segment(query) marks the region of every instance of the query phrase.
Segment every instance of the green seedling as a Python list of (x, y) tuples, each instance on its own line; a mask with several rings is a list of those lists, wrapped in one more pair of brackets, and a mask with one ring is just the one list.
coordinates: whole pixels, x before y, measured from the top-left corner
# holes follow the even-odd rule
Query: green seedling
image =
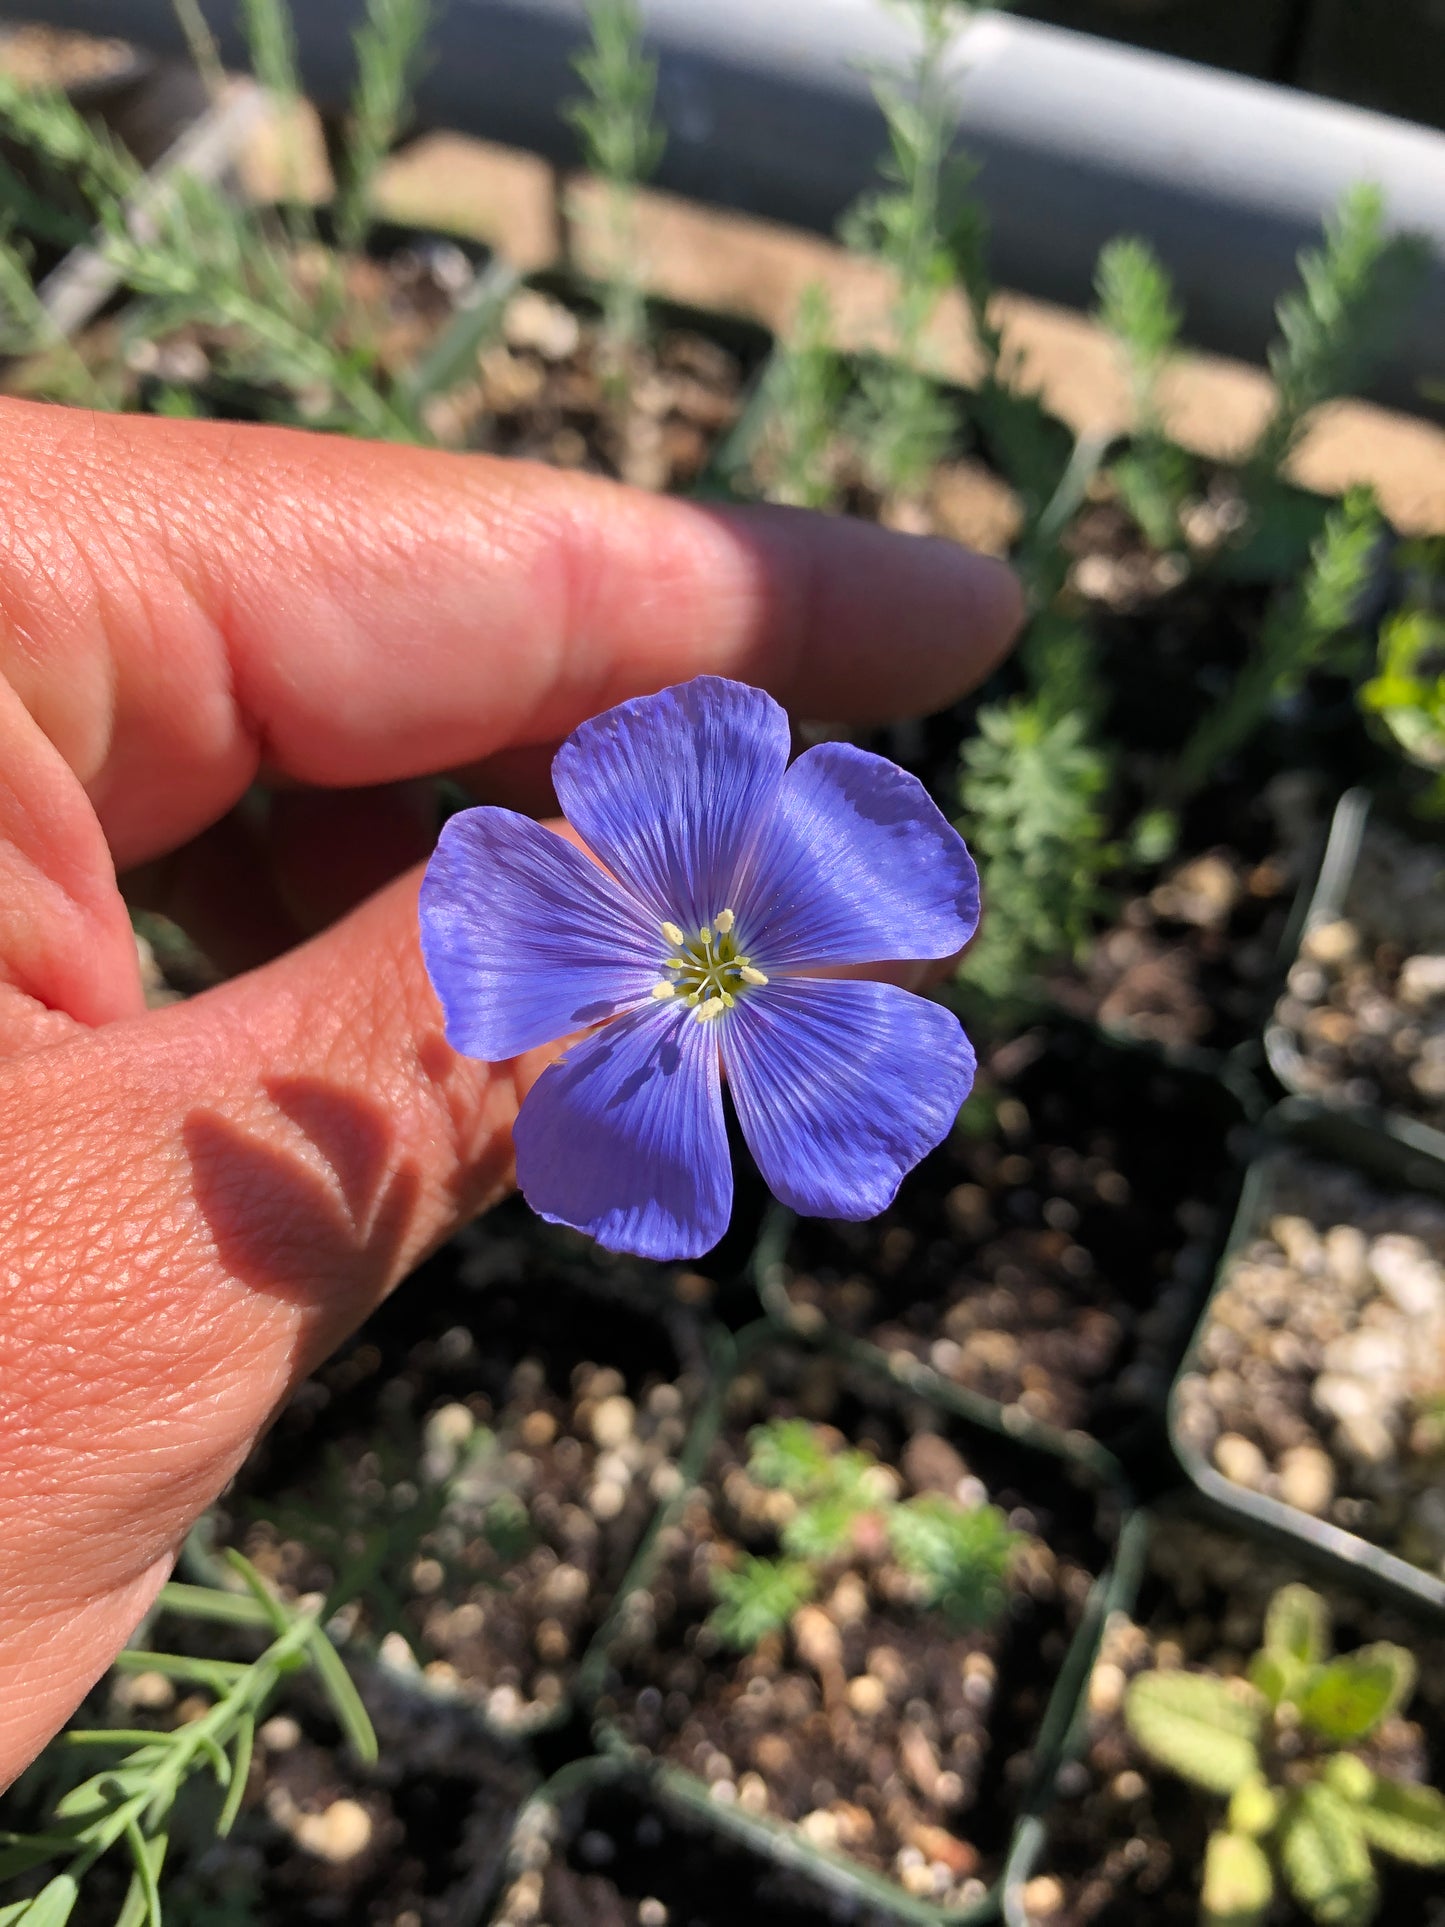
[(585, 0), (591, 40), (573, 63), (587, 93), (568, 107), (567, 116), (580, 138), (586, 167), (605, 185), (606, 279), (603, 294), (602, 340), (604, 371), (613, 387), (625, 393), (647, 332), (646, 308), (638, 266), (637, 193), (656, 170), (666, 138), (654, 115), (657, 79), (656, 62), (645, 53), (642, 16), (636, 0)]
[(1408, 761), (1434, 777), (1424, 803), (1430, 814), (1445, 814), (1445, 619), (1429, 608), (1395, 611), (1381, 626), (1375, 675), (1359, 691), (1361, 709), (1379, 718), (1385, 732)]
[(1220, 702), (1202, 717), (1169, 774), (1165, 787), (1170, 802), (1179, 803), (1210, 780), (1223, 762), (1247, 742), (1279, 702), (1298, 691), (1309, 673), (1326, 667), (1348, 672), (1357, 667), (1363, 648), (1359, 614), (1371, 577), (1382, 529), (1380, 515), (1369, 490), (1353, 490), (1328, 515), (1299, 586), (1277, 595), (1264, 621), (1255, 650)]
[[(0, 74), (0, 131), (78, 196), (99, 260), (136, 299), (126, 319), (127, 347), (204, 328), (219, 337), (212, 353), (222, 377), (266, 396), (277, 419), (394, 441), (427, 440), (418, 410), (391, 392), (365, 318), (344, 301), (340, 256), (330, 251), (317, 286), (296, 273), (295, 249), (319, 245), (311, 212), (293, 203), (279, 225), (269, 213), (234, 200), (221, 186), (184, 172), (150, 183), (132, 157), (57, 90), (25, 87)], [(357, 37), (359, 81), (341, 159), (337, 227), (341, 247), (359, 246), (365, 239), (370, 189), (384, 149), (406, 121), (411, 73), (430, 12), (422, 0), (369, 0)], [(40, 356), (33, 391), (100, 405), (118, 404), (55, 339), (22, 250), (8, 244), (0, 271), (0, 350)], [(243, 17), (256, 76), (286, 105), (299, 95), (291, 17), (282, 0), (246, 0)], [(205, 18), (193, 0), (183, 13), (193, 45), (206, 44)]]
[(1016, 998), (1050, 964), (1075, 956), (1085, 945), (1102, 902), (1102, 879), (1117, 857), (1107, 840), (1104, 802), (1110, 779), (1110, 761), (1092, 740), (1086, 715), (1079, 709), (1058, 713), (1051, 698), (1040, 695), (988, 706), (978, 714), (978, 733), (962, 750), (959, 797), (966, 834), (979, 862), (989, 913), (960, 970), (960, 980), (998, 1003)]
[(831, 306), (825, 288), (814, 282), (803, 292), (792, 331), (771, 362), (761, 395), (762, 419), (751, 464), (766, 499), (786, 505), (821, 509), (833, 506), (838, 492), (831, 459), (846, 388), (845, 367), (833, 343)]
[(1205, 1927), (1258, 1927), (1270, 1910), (1279, 1881), (1320, 1927), (1364, 1927), (1376, 1917), (1380, 1898), (1372, 1856), (1380, 1852), (1421, 1867), (1445, 1867), (1445, 1798), (1437, 1790), (1380, 1773), (1362, 1751), (1408, 1700), (1415, 1684), (1415, 1664), (1407, 1649), (1383, 1642), (1331, 1657), (1328, 1609), (1320, 1595), (1297, 1583), (1279, 1590), (1268, 1607), (1262, 1644), (1243, 1680), (1169, 1669), (1144, 1673), (1131, 1680), (1123, 1709), (1130, 1734), (1152, 1760), (1228, 1803), (1221, 1823), (1209, 1837), (1202, 1880), (1201, 1919)]
[(885, 263), (895, 275), (892, 358), (865, 365), (848, 412), (848, 425), (868, 484), (885, 496), (916, 495), (957, 430), (954, 414), (925, 366), (925, 335), (940, 300), (953, 281), (954, 261), (948, 242), (947, 202), (971, 170), (948, 159), (956, 110), (947, 58), (963, 11), (946, 0), (911, 0), (908, 9), (919, 31), (916, 56), (908, 73), (875, 75), (872, 87), (887, 128), (889, 149), (880, 169), (885, 185), (856, 203), (840, 229), (846, 246)]
[(1181, 315), (1168, 274), (1146, 241), (1132, 237), (1122, 237), (1109, 243), (1100, 254), (1095, 280), (1098, 319), (1116, 343), (1128, 379), (1132, 413), (1132, 444), (1108, 471), (1121, 500), (1151, 543), (1162, 551), (1181, 545), (1180, 512), (1195, 482), (1191, 459), (1166, 436), (1159, 384), (1177, 350)]
[(1375, 185), (1359, 184), (1348, 191), (1326, 224), (1323, 244), (1299, 257), (1300, 286), (1283, 297), (1276, 311), (1278, 337), (1268, 356), (1276, 397), (1274, 407), (1252, 451), (1249, 464), (1256, 476), (1275, 476), (1322, 404), (1358, 388), (1390, 353), (1418, 290), (1429, 260), (1428, 248), (1419, 237), (1389, 233), (1383, 196)]
[(52, 1800), (42, 1826), (30, 1832), (0, 1832), (0, 1884), (57, 1868), (31, 1895), (0, 1905), (0, 1927), (64, 1927), (94, 1867), (115, 1850), (125, 1855), (132, 1869), (118, 1927), (162, 1927), (162, 1906), (158, 1883), (171, 1841), (176, 1803), (189, 1785), (211, 1779), (216, 1788), (215, 1836), (229, 1834), (244, 1798), (257, 1726), (285, 1678), (308, 1665), (316, 1675), (352, 1748), (364, 1762), (378, 1757), (374, 1732), (354, 1687), (327, 1635), (319, 1612), (285, 1606), (237, 1552), (225, 1556), (243, 1591), (170, 1584), (162, 1590), (156, 1610), (169, 1616), (258, 1630), (269, 1637), (263, 1653), (249, 1663), (146, 1650), (127, 1650), (116, 1661), (117, 1671), (159, 1673), (209, 1696), (208, 1709), (174, 1728), (68, 1728), (45, 1758), (52, 1773), (62, 1755), (105, 1758), (105, 1765)]
[(891, 1476), (866, 1451), (836, 1446), (823, 1429), (796, 1418), (757, 1426), (750, 1436), (749, 1476), (756, 1484), (786, 1492), (796, 1507), (780, 1531), (781, 1557), (742, 1556), (735, 1566), (715, 1572), (716, 1605), (709, 1622), (723, 1642), (748, 1651), (768, 1634), (783, 1631), (800, 1608), (816, 1597), (830, 1569), (850, 1559), (861, 1545), (884, 1549), (916, 1583), (919, 1602), (959, 1629), (992, 1625), (1004, 1608), (1007, 1571), (1021, 1539), (994, 1506), (965, 1507), (941, 1495), (925, 1494), (903, 1502), (896, 1498)]

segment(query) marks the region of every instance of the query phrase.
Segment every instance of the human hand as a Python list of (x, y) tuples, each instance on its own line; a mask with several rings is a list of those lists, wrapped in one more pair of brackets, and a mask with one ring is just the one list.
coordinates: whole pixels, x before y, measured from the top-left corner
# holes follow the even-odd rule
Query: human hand
[[(418, 952), (415, 894), (432, 827), (418, 778), (449, 769), (490, 801), (541, 802), (550, 747), (590, 713), (703, 671), (757, 681), (806, 714), (865, 721), (941, 707), (981, 678), (1011, 640), (1021, 605), (1009, 572), (956, 548), (790, 511), (718, 511), (537, 468), (259, 429), (113, 418), (0, 401), (7, 493), (0, 543), (0, 1787), (36, 1753), (108, 1664), (160, 1588), (187, 1527), (228, 1481), (286, 1394), (437, 1241), (508, 1188), (511, 1120), (547, 1054), (495, 1067), (452, 1054)], [(146, 1013), (119, 870), (241, 975), (186, 1003)], [(259, 772), (282, 785), (264, 822), (234, 808)]]

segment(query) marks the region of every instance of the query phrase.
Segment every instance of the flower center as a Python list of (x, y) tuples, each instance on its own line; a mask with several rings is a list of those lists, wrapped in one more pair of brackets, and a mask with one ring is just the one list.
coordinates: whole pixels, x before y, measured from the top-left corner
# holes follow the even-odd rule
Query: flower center
[(735, 911), (726, 907), (689, 938), (678, 924), (666, 920), (661, 926), (662, 935), (675, 948), (662, 967), (667, 974), (652, 988), (652, 996), (660, 1001), (681, 997), (700, 1021), (712, 1020), (732, 1008), (745, 989), (766, 984), (767, 976), (753, 967), (739, 949), (735, 931)]

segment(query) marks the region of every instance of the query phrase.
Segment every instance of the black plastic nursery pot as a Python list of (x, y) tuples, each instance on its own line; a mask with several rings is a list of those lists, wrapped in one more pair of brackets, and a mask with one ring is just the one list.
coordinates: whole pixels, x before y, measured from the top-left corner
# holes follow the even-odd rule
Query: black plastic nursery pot
[(506, 1874), (490, 1917), (491, 1927), (527, 1927), (539, 1919), (567, 1927), (733, 1927), (743, 1918), (759, 1927), (822, 1927), (825, 1919), (845, 1917), (860, 1924), (890, 1919), (890, 1914), (839, 1905), (825, 1914), (813, 1883), (779, 1864), (776, 1856), (715, 1828), (677, 1802), (657, 1798), (646, 1775), (615, 1754), (572, 1762), (547, 1781), (520, 1812), (506, 1855)]
[[(1252, 1283), (1256, 1245), (1285, 1202), (1291, 1208), (1277, 1235), (1312, 1247), (1297, 1262), (1320, 1273), (1334, 1265), (1324, 1240), (1341, 1236), (1328, 1223), (1308, 1221), (1310, 1193), (1345, 1178), (1359, 1185), (1337, 1209), (1316, 1205), (1315, 1216), (1340, 1227), (1353, 1241), (1338, 1262), (1361, 1271), (1352, 1291), (1366, 1290), (1361, 1215), (1374, 1227), (1421, 1225), (1420, 1205), (1444, 1238), (1445, 1163), (1369, 1121), (1295, 1099), (1276, 1107), (1260, 1132), (1260, 1153), (1252, 1164), (1214, 1286), (1170, 1395), (1169, 1422), (1172, 1447), (1189, 1481), (1215, 1511), (1265, 1539), (1415, 1612), (1432, 1611), (1445, 1623), (1445, 1569), (1427, 1570), (1339, 1520), (1389, 1510), (1336, 1488), (1338, 1469), (1315, 1495), (1294, 1485), (1322, 1477), (1321, 1443), (1312, 1426), (1283, 1420), (1279, 1435), (1297, 1437), (1294, 1475), (1286, 1475), (1284, 1456), (1270, 1469), (1252, 1434), (1267, 1425), (1269, 1381), (1243, 1380), (1235, 1410), (1246, 1415), (1235, 1434), (1208, 1387), (1222, 1356), (1251, 1358), (1244, 1334), (1278, 1311), (1286, 1357), (1297, 1368), (1291, 1389), (1306, 1408), (1330, 1361), (1316, 1362), (1300, 1346), (1286, 1290), (1271, 1310), (1268, 1282)], [(1397, 1350), (1428, 1363), (1431, 1347), (1439, 1348), (1438, 1320), (1405, 1316), (1391, 1338)], [(1381, 1462), (1402, 1446), (1381, 1430), (1379, 1445), (1365, 1444)], [(1365, 1350), (1359, 1358), (1361, 1377), (1379, 1376), (1380, 1366)], [(1335, 1399), (1341, 1419), (1351, 1413), (1348, 1383)], [(1334, 1331), (1339, 1321), (1332, 1304), (1325, 1309), (1323, 1330)], [(1335, 1332), (1338, 1338), (1373, 1329), (1363, 1321)], [(1293, 1489), (1305, 1503), (1288, 1502)]]
[[(596, 1702), (596, 1738), (673, 1820), (758, 1855), (779, 1877), (778, 1902), (829, 1914), (961, 1926), (995, 1914), (999, 1879), (1036, 1788), (1049, 1782), (1101, 1629), (1124, 1498), (1080, 1464), (967, 1422), (880, 1374), (828, 1353), (800, 1350), (760, 1324), (736, 1340), (736, 1368), (701, 1420), (688, 1457), (705, 1471), (669, 1509), (607, 1631), (607, 1673)], [(805, 1660), (785, 1670), (784, 1645), (728, 1656), (707, 1624), (709, 1551), (738, 1492), (747, 1417), (765, 1412), (802, 1414), (837, 1425), (846, 1439), (901, 1456), (908, 1482), (921, 1484), (927, 1463), (1002, 1505), (1012, 1525), (1039, 1535), (1021, 1557), (1043, 1563), (1010, 1582), (1010, 1605), (1001, 1632), (963, 1636), (938, 1621), (925, 1625), (874, 1609), (844, 1626), (837, 1679), (815, 1688)], [(903, 1863), (888, 1871), (900, 1793), (915, 1802), (942, 1760), (970, 1759), (979, 1748), (970, 1791), (933, 1781), (939, 1799), (973, 1801), (951, 1828), (940, 1819), (917, 1824)], [(968, 1746), (950, 1739), (959, 1681), (990, 1714), (967, 1716)], [(894, 1720), (904, 1754), (892, 1755), (881, 1727), (859, 1752), (848, 1750), (870, 1720)], [(854, 1674), (844, 1711), (841, 1675), (866, 1653), (870, 1677), (865, 1702)], [(877, 1678), (895, 1698), (906, 1694), (901, 1723)]]
[(668, 1503), (693, 1475), (692, 1425), (713, 1376), (705, 1336), (687, 1312), (625, 1297), (623, 1280), (538, 1237), (522, 1206), (510, 1204), (446, 1245), (295, 1395), (223, 1501), (216, 1537), (238, 1544), (282, 1591), (333, 1594), (342, 1602), (335, 1628), (346, 1650), (379, 1665), (426, 1702), (460, 1703), (484, 1729), (506, 1743), (562, 1728), (594, 1697), (601, 1631)]
[[(1420, 1157), (1422, 1172), (1445, 1157), (1445, 1126), (1429, 1119), (1445, 1117), (1445, 1098), (1419, 1105), (1422, 1115), (1407, 1114), (1398, 1085), (1388, 1092), (1381, 1080), (1406, 1067), (1430, 1036), (1398, 1028), (1394, 1042), (1402, 1061), (1398, 1068), (1366, 1060), (1355, 1066), (1336, 1050), (1333, 1065), (1314, 1058), (1311, 1040), (1301, 1035), (1300, 1023), (1352, 1022), (1337, 1008), (1336, 985), (1364, 951), (1372, 953), (1379, 995), (1394, 1001), (1404, 988), (1402, 975), (1389, 985), (1378, 969), (1400, 971), (1411, 945), (1405, 922), (1440, 908), (1441, 935), (1427, 934), (1435, 950), (1445, 950), (1445, 844), (1430, 838), (1428, 823), (1415, 821), (1405, 830), (1366, 788), (1348, 790), (1336, 808), (1326, 849), (1303, 921), (1294, 967), (1265, 1034), (1268, 1067), (1285, 1093), (1346, 1111), (1398, 1145), (1402, 1158)], [(1383, 896), (1375, 872), (1369, 836), (1378, 830), (1412, 866), (1402, 882), (1412, 899), (1404, 909)], [(1355, 1042), (1368, 1047), (1373, 1012), (1355, 1030)], [(1298, 1007), (1297, 987), (1312, 990), (1315, 1010)], [(1423, 1025), (1435, 1000), (1428, 985), (1418, 1015)]]
[[(1411, 1648), (1420, 1668), (1416, 1691), (1390, 1735), (1391, 1770), (1438, 1786), (1445, 1773), (1445, 1622), (1412, 1599), (1384, 1600), (1358, 1569), (1330, 1554), (1302, 1558), (1305, 1547), (1278, 1539), (1267, 1547), (1188, 1500), (1134, 1515), (1124, 1533), (1108, 1624), (1053, 1781), (1021, 1835), (1006, 1874), (1002, 1914), (1009, 1927), (1130, 1927), (1146, 1918), (1153, 1927), (1195, 1927), (1205, 1837), (1223, 1819), (1224, 1803), (1151, 1763), (1124, 1731), (1119, 1714), (1126, 1679), (1160, 1643), (1157, 1664), (1203, 1663), (1211, 1669), (1236, 1674), (1258, 1644), (1267, 1599), (1283, 1584), (1303, 1582), (1322, 1593), (1330, 1609), (1337, 1652), (1382, 1638)], [(1382, 1892), (1379, 1917), (1423, 1922), (1439, 1890), (1439, 1873), (1375, 1856)], [(1270, 1923), (1303, 1923), (1307, 1917), (1284, 1903), (1268, 1913)]]
[(1224, 1081), (1163, 1061), (1152, 1048), (1122, 1044), (1067, 1020), (1037, 1026), (983, 1057), (985, 1072), (951, 1137), (906, 1179), (890, 1211), (862, 1226), (778, 1217), (758, 1250), (754, 1276), (764, 1308), (780, 1329), (863, 1363), (974, 1423), (1080, 1461), (1105, 1477), (1162, 1405), (1212, 1273), (1213, 1260), (1238, 1198), (1246, 1104)]
[(1156, 0), (1140, 6), (1139, 0), (1023, 0), (1017, 11), (1020, 16), (1264, 79), (1276, 77), (1281, 53), (1292, 37), (1292, 11), (1288, 0), (1266, 0), (1258, 6), (1220, 5), (1209, 0)]

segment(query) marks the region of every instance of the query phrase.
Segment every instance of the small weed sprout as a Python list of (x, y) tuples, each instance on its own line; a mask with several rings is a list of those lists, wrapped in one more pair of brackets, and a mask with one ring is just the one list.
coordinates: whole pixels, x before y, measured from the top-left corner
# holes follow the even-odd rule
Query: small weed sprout
[(603, 303), (602, 340), (605, 369), (612, 384), (625, 391), (631, 369), (646, 339), (646, 310), (638, 266), (637, 191), (655, 171), (665, 146), (665, 135), (654, 119), (657, 65), (644, 51), (642, 16), (636, 0), (585, 0), (591, 42), (573, 61), (587, 95), (569, 106), (567, 116), (581, 140), (586, 167), (604, 184), (606, 199), (606, 279)]
[(1360, 609), (1372, 575), (1382, 527), (1378, 510), (1368, 489), (1352, 490), (1328, 515), (1300, 585), (1276, 597), (1251, 656), (1219, 704), (1202, 717), (1170, 773), (1167, 787), (1170, 800), (1177, 803), (1196, 792), (1253, 734), (1276, 704), (1296, 692), (1311, 671), (1327, 666), (1348, 670), (1360, 652)]
[(1023, 1536), (1011, 1530), (1003, 1514), (991, 1504), (969, 1509), (937, 1493), (898, 1501), (890, 1474), (865, 1452), (835, 1445), (825, 1430), (800, 1419), (785, 1419), (756, 1427), (749, 1437), (748, 1477), (756, 1484), (787, 1493), (795, 1508), (780, 1530), (781, 1558), (744, 1554), (733, 1567), (715, 1569), (713, 1580), (717, 1603), (708, 1621), (722, 1642), (749, 1651), (766, 1635), (784, 1631), (801, 1608), (817, 1596), (829, 1567), (849, 1559), (860, 1545), (883, 1548), (915, 1583), (918, 1602), (960, 1629), (990, 1626), (1004, 1609), (1007, 1572)]
[(999, 1617), (1006, 1603), (1004, 1581), (1010, 1559), (1020, 1538), (997, 1507), (987, 1505), (968, 1510), (940, 1495), (921, 1495), (892, 1511), (890, 1522), (893, 1550), (899, 1564), (919, 1581), (924, 1605), (940, 1612), (951, 1625), (961, 1629), (989, 1625)]
[(124, 1651), (115, 1662), (120, 1673), (159, 1673), (211, 1696), (208, 1709), (174, 1728), (68, 1728), (45, 1758), (48, 1771), (67, 1753), (108, 1756), (109, 1763), (56, 1798), (43, 1828), (33, 1832), (0, 1832), (0, 1880), (9, 1881), (58, 1864), (60, 1868), (29, 1897), (0, 1906), (4, 1927), (57, 1927), (73, 1912), (86, 1877), (102, 1858), (118, 1847), (128, 1857), (132, 1872), (119, 1919), (129, 1927), (158, 1927), (162, 1914), (158, 1883), (170, 1844), (174, 1809), (184, 1789), (210, 1774), (218, 1789), (217, 1838), (230, 1833), (246, 1790), (256, 1728), (284, 1678), (308, 1664), (315, 1673), (352, 1748), (364, 1762), (377, 1759), (376, 1739), (365, 1710), (315, 1610), (297, 1610), (275, 1599), (253, 1567), (232, 1551), (227, 1562), (246, 1587), (244, 1593), (171, 1583), (157, 1600), (160, 1613), (266, 1632), (270, 1641), (257, 1659), (247, 1663), (144, 1650)]
[(1407, 1702), (1415, 1683), (1414, 1661), (1407, 1650), (1384, 1642), (1331, 1658), (1326, 1601), (1301, 1584), (1277, 1592), (1266, 1615), (1263, 1644), (1251, 1662), (1247, 1682), (1176, 1670), (1147, 1671), (1131, 1681), (1123, 1707), (1129, 1732), (1150, 1758), (1229, 1803), (1223, 1823), (1209, 1838), (1203, 1872), (1202, 1919), (1208, 1927), (1258, 1927), (1271, 1909), (1278, 1874), (1297, 1902), (1322, 1927), (1365, 1927), (1378, 1911), (1379, 1895), (1371, 1855), (1377, 1851), (1422, 1867), (1445, 1867), (1445, 1797), (1432, 1788), (1378, 1774), (1358, 1751)]
[(1168, 550), (1180, 546), (1180, 511), (1190, 492), (1193, 477), (1191, 460), (1166, 436), (1159, 394), (1160, 380), (1176, 350), (1182, 317), (1168, 275), (1146, 241), (1123, 236), (1106, 245), (1098, 260), (1095, 282), (1099, 321), (1113, 338), (1123, 361), (1130, 388), (1133, 437), (1131, 449), (1112, 465), (1110, 475), (1124, 505), (1157, 550)]

